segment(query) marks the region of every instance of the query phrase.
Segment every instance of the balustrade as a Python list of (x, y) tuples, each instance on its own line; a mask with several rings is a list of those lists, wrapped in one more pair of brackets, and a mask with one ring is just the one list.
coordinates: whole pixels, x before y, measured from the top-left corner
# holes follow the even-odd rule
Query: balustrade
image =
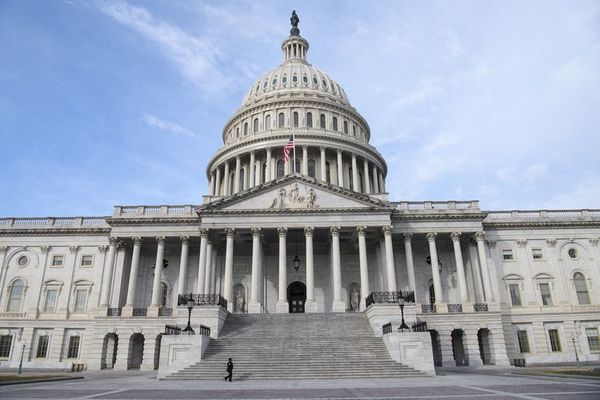
[(448, 312), (451, 313), (459, 313), (463, 312), (463, 308), (462, 304), (448, 304)]
[(366, 307), (372, 304), (377, 303), (398, 303), (400, 298), (402, 298), (408, 303), (415, 303), (414, 291), (396, 291), (394, 292), (372, 292), (366, 299)]
[(475, 312), (488, 312), (488, 304), (486, 303), (475, 303), (473, 306)]
[(132, 312), (132, 316), (136, 317), (139, 316), (147, 316), (147, 308), (133, 308)]
[(107, 311), (107, 316), (110, 317), (119, 317), (121, 316), (122, 308), (118, 307), (119, 308), (108, 308)]
[(224, 297), (219, 294), (187, 294), (183, 295), (178, 295), (178, 305), (187, 305), (191, 297), (194, 306), (209, 305), (218, 305), (222, 307), (227, 308), (227, 301)]
[(436, 305), (434, 304), (423, 304), (422, 306), (421, 304), (422, 313), (435, 313), (437, 312)]
[(210, 337), (210, 328), (206, 326), (202, 325), (197, 326), (193, 327), (193, 331), (187, 331), (179, 325), (165, 325), (164, 335), (181, 335), (185, 334), (192, 335), (201, 335), (205, 336)]

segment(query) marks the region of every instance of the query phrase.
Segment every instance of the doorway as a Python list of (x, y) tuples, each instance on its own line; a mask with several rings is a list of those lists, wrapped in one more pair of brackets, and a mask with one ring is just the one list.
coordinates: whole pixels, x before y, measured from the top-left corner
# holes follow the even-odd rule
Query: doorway
[(288, 295), (289, 313), (305, 313), (306, 291), (306, 286), (301, 282), (297, 281), (289, 284), (287, 291)]

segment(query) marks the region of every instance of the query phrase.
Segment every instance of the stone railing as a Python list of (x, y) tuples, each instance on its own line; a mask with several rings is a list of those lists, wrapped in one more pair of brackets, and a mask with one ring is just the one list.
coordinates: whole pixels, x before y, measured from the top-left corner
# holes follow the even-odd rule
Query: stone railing
[(479, 212), (480, 210), (478, 201), (426, 201), (418, 202), (405, 201), (401, 202), (393, 202), (397, 210), (407, 212), (419, 212), (436, 210), (437, 211), (441, 210), (448, 211), (474, 211)]
[(161, 317), (171, 317), (173, 314), (173, 308), (161, 307), (160, 307), (158, 311), (158, 316)]
[(185, 328), (178, 325), (165, 325), (165, 329), (164, 334), (167, 335), (186, 335), (184, 334), (193, 335), (201, 335), (205, 336), (210, 337), (210, 328), (203, 325), (195, 326), (190, 326), (194, 331), (186, 331)]
[(450, 313), (461, 313), (463, 312), (463, 308), (462, 304), (447, 304), (449, 314)]
[(133, 308), (132, 312), (132, 316), (136, 317), (139, 316), (147, 316), (147, 312), (149, 310), (146, 308)]
[(46, 218), (0, 218), (0, 229), (5, 228), (85, 228), (109, 228), (109, 226), (106, 222), (106, 217), (48, 217)]
[(414, 291), (397, 291), (395, 292), (373, 292), (368, 295), (365, 301), (366, 308), (372, 304), (377, 303), (398, 303), (401, 297), (404, 299), (406, 303), (415, 303)]
[(120, 308), (108, 308), (107, 311), (107, 316), (110, 317), (120, 317), (122, 313), (122, 308), (118, 307)]
[(421, 308), (422, 313), (436, 313), (437, 311), (436, 305), (434, 304), (423, 304), (422, 303)]
[(486, 303), (474, 303), (473, 306), (473, 308), (475, 312), (488, 312), (489, 310), (488, 304)]
[(196, 206), (192, 205), (171, 205), (149, 206), (139, 205), (141, 206), (115, 206), (114, 209), (113, 218), (147, 217), (157, 217), (180, 216), (191, 216), (193, 217), (197, 215), (195, 211)]
[(494, 222), (502, 220), (534, 221), (537, 220), (583, 220), (600, 218), (600, 210), (596, 209), (589, 210), (587, 209), (582, 209), (580, 210), (528, 210), (524, 211), (520, 210), (504, 211), (493, 211), (487, 212), (487, 216), (484, 222)]
[(178, 295), (178, 306), (187, 306), (188, 302), (191, 298), (194, 306), (209, 305), (218, 305), (222, 307), (227, 308), (227, 300), (219, 294), (188, 294), (184, 295)]

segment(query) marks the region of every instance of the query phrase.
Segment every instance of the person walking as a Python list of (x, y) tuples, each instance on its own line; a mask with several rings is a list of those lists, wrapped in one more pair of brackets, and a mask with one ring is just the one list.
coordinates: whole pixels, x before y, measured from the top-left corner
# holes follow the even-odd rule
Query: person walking
[(232, 377), (233, 365), (232, 358), (229, 358), (228, 361), (226, 369), (228, 373), (228, 375), (224, 377), (225, 382), (226, 381), (229, 380), (229, 382), (232, 382)]

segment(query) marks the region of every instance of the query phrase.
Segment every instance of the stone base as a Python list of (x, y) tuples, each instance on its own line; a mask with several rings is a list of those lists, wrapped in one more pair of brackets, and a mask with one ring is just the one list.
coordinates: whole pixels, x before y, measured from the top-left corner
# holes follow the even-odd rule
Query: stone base
[(121, 316), (124, 317), (132, 317), (133, 315), (133, 307), (131, 306), (124, 306), (121, 311)]
[(288, 302), (278, 302), (276, 306), (276, 312), (279, 313), (289, 313), (289, 306)]
[(346, 310), (346, 305), (344, 301), (342, 300), (334, 300), (332, 307), (332, 312), (345, 312)]
[(158, 379), (161, 379), (170, 374), (194, 364), (201, 360), (210, 340), (207, 336), (199, 335), (164, 335), (161, 341), (160, 358), (158, 374)]
[(159, 307), (157, 306), (151, 306), (147, 308), (147, 317), (158, 317), (159, 311)]
[(251, 314), (257, 314), (261, 313), (261, 304), (259, 303), (249, 303), (248, 306), (248, 313)]
[(317, 303), (313, 300), (309, 300), (305, 302), (305, 313), (314, 313), (318, 312), (317, 307)]
[(397, 362), (414, 368), (429, 375), (435, 375), (433, 353), (431, 340), (429, 332), (407, 332), (401, 333), (397, 332), (393, 332), (388, 334), (383, 335), (383, 340), (392, 359)]
[(104, 305), (102, 305), (97, 308), (97, 312), (96, 314), (97, 316), (101, 316), (106, 317), (108, 312), (108, 306)]

